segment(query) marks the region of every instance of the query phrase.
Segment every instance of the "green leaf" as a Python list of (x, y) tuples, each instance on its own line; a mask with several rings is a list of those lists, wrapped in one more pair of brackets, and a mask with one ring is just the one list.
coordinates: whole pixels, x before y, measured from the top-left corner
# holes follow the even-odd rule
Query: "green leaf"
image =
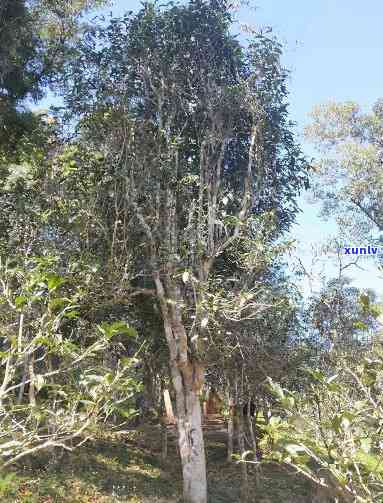
[(10, 342), (12, 347), (17, 347), (18, 345), (18, 340), (16, 336), (14, 335), (10, 335), (8, 338)]
[(325, 379), (325, 374), (321, 371), (317, 369), (315, 370), (307, 369), (306, 372), (315, 380), (313, 381), (317, 381), (321, 383), (325, 382), (326, 378)]
[(132, 418), (138, 415), (139, 414), (138, 410), (131, 408), (125, 408), (120, 405), (116, 406), (113, 406), (113, 410), (114, 410), (120, 414), (122, 416), (128, 419)]
[(15, 299), (15, 305), (18, 309), (24, 306), (28, 302), (28, 298), (26, 296), (20, 295), (22, 296), (17, 296)]
[(113, 383), (114, 379), (114, 375), (111, 373), (106, 373), (104, 377), (107, 384), (111, 385)]
[(356, 329), (361, 330), (366, 330), (368, 329), (368, 325), (364, 322), (360, 321), (356, 321), (353, 323), (353, 327)]
[(342, 390), (342, 386), (338, 384), (334, 383), (331, 384), (327, 386), (329, 391), (334, 393), (338, 393)]
[(106, 338), (110, 339), (117, 335), (125, 335), (129, 337), (137, 337), (138, 335), (137, 331), (132, 327), (128, 326), (125, 322), (119, 321), (111, 323), (104, 322), (98, 326), (99, 330), (104, 334)]
[(46, 276), (47, 284), (49, 291), (53, 291), (56, 289), (65, 282), (65, 279), (60, 276), (56, 274), (50, 274)]
[(339, 433), (341, 428), (340, 429), (341, 423), (341, 417), (338, 415), (332, 419), (331, 424), (332, 428), (338, 433)]
[(54, 298), (50, 300), (49, 305), (50, 309), (53, 311), (57, 311), (68, 306), (69, 305), (71, 301), (67, 298), (63, 298), (59, 297), (60, 298)]
[(51, 347), (53, 346), (52, 342), (48, 337), (44, 336), (37, 336), (34, 341), (36, 345), (46, 346), (47, 347)]
[(80, 313), (78, 311), (74, 310), (69, 310), (64, 313), (64, 317), (70, 319), (75, 319), (79, 317)]

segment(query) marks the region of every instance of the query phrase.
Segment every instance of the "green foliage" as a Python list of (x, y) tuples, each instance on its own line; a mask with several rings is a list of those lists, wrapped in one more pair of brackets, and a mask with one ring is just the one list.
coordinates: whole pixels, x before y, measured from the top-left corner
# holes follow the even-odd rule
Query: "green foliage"
[(15, 497), (19, 488), (21, 484), (21, 481), (15, 473), (2, 473), (0, 476), (0, 496), (4, 498)]
[(310, 387), (302, 392), (290, 393), (269, 379), (269, 388), (277, 400), (281, 416), (276, 418), (263, 428), (265, 435), (264, 443), (271, 438), (273, 447), (270, 457), (295, 468), (309, 479), (326, 488), (328, 494), (343, 501), (376, 502), (383, 487), (383, 468), (381, 464), (381, 429), (383, 422), (383, 406), (381, 389), (383, 373), (383, 354), (379, 350), (362, 360), (355, 368), (349, 368), (346, 363), (340, 363), (335, 373), (329, 376), (319, 370), (310, 370)]
[[(280, 359), (294, 330), (297, 303), (278, 257), (291, 246), (276, 240), (295, 218), (297, 193), (307, 185), (307, 164), (294, 137), (287, 113), (287, 73), (280, 64), (281, 46), (273, 37), (257, 34), (246, 49), (230, 34), (231, 16), (224, 3), (192, 1), (185, 5), (175, 2), (162, 9), (157, 3), (145, 3), (139, 13), (112, 20), (108, 26), (90, 27), (80, 32), (80, 16), (86, 2), (39, 2), (23, 16), (35, 16), (38, 53), (27, 57), (40, 66), (43, 74), (14, 95), (9, 111), (25, 96), (38, 93), (54, 78), (62, 85), (71, 128), (76, 125), (76, 134), (67, 140), (58, 122), (50, 118), (15, 114), (15, 120), (24, 119), (17, 130), (9, 120), (5, 127), (13, 132), (12, 143), (5, 142), (1, 159), (3, 208), (0, 251), (6, 256), (4, 300), (12, 309), (2, 312), (4, 338), (3, 373), (11, 360), (15, 367), (13, 381), (6, 384), (22, 389), (28, 361), (32, 393), (20, 393), (19, 405), (6, 394), (10, 414), (24, 414), (27, 433), (34, 426), (33, 447), (44, 430), (53, 431), (58, 441), (84, 424), (91, 433), (98, 420), (129, 420), (134, 414), (134, 397), (141, 389), (131, 354), (145, 336), (145, 362), (153, 379), (167, 354), (161, 337), (166, 313), (187, 331), (185, 356), (193, 360), (218, 348), (228, 366), (234, 371), (240, 355), (237, 343), (232, 336), (234, 326), (240, 327), (241, 343), (250, 356), (254, 350), (254, 339), (261, 340), (265, 350)], [(24, 436), (11, 455), (16, 455), (28, 447)], [(158, 282), (163, 281), (165, 293), (162, 299)], [(26, 68), (24, 60), (18, 62), (20, 71)], [(219, 347), (228, 341), (228, 353)], [(30, 117), (31, 130), (24, 129)]]
[[(59, 263), (59, 258), (51, 255), (27, 258), (17, 256), (0, 261), (0, 333), (1, 345), (0, 378), (2, 383), (0, 393), (0, 407), (3, 412), (0, 422), (1, 437), (0, 450), (1, 462), (7, 464), (31, 452), (66, 442), (84, 430), (90, 437), (99, 420), (106, 420), (113, 414), (126, 421), (135, 416), (134, 399), (140, 388), (134, 368), (136, 360), (132, 358), (119, 359), (116, 366), (109, 366), (105, 356), (111, 348), (111, 338), (120, 335), (137, 337), (136, 331), (123, 322), (103, 323), (99, 325), (84, 318), (81, 308), (81, 276), (74, 279)], [(24, 392), (28, 385), (28, 395)]]
[(346, 278), (336, 278), (327, 282), (319, 293), (310, 297), (305, 315), (309, 324), (313, 329), (318, 345), (329, 345), (339, 350), (356, 347), (365, 341), (366, 334), (370, 337), (371, 332), (376, 329), (376, 319), (382, 311), (376, 301), (376, 294), (371, 290), (362, 291), (350, 285), (350, 280)]
[(137, 337), (137, 332), (134, 328), (130, 327), (124, 322), (118, 322), (108, 323), (104, 322), (98, 327), (101, 332), (105, 335), (107, 339), (111, 339), (113, 337), (117, 335), (124, 335), (130, 337)]
[[(320, 159), (316, 164), (316, 182), (313, 187), (316, 195), (324, 204), (323, 208), (325, 214), (333, 213), (337, 215), (339, 223), (352, 229), (364, 227), (366, 236), (374, 228), (382, 229), (383, 223), (382, 219), (383, 211), (382, 205), (383, 183), (381, 174), (382, 144), (382, 101), (378, 100), (370, 113), (363, 113), (358, 104), (353, 102), (335, 103), (330, 103), (316, 107), (311, 114), (312, 121), (306, 132), (308, 137), (316, 146), (320, 155)], [(353, 214), (353, 222), (348, 222), (347, 214)]]
[[(153, 207), (152, 196), (158, 183), (162, 187), (170, 180), (178, 199), (189, 203), (179, 206), (180, 225), (184, 226), (187, 219), (185, 212), (197, 197), (201, 143), (208, 138), (217, 153), (223, 138), (228, 138), (225, 154), (226, 174), (218, 198), (221, 214), (217, 216), (216, 223), (222, 222), (229, 232), (237, 225), (244, 225), (236, 214), (240, 206), (243, 181), (247, 165), (247, 153), (252, 121), (259, 122), (258, 148), (262, 151), (262, 170), (254, 175), (254, 212), (261, 214), (274, 210), (277, 232), (289, 226), (296, 212), (294, 195), (307, 184), (307, 165), (295, 140), (287, 116), (286, 90), (287, 72), (280, 65), (281, 48), (277, 40), (258, 34), (246, 51), (229, 32), (231, 17), (224, 7), (217, 4), (191, 2), (186, 6), (175, 4), (163, 10), (154, 4), (146, 4), (138, 14), (127, 13), (122, 19), (114, 19), (108, 27), (90, 31), (76, 47), (73, 59), (66, 67), (65, 80), (66, 100), (73, 113), (82, 117), (81, 131), (90, 151), (106, 151), (110, 157), (118, 156), (122, 131), (128, 132), (133, 142), (124, 155), (135, 156), (135, 162), (146, 166), (146, 172), (139, 175), (137, 188), (146, 208)], [(115, 180), (126, 175), (123, 168), (114, 162), (113, 177), (109, 164), (103, 194), (110, 193)], [(112, 130), (116, 141), (105, 143), (105, 138), (110, 136)], [(176, 150), (179, 162), (176, 173), (173, 156)], [(217, 121), (223, 130), (214, 132), (213, 121)], [(158, 162), (153, 163), (159, 147), (163, 150)], [(163, 93), (163, 107), (158, 100), (159, 92)], [(127, 102), (129, 113), (121, 113)], [(132, 188), (126, 187), (125, 192), (132, 194)], [(141, 175), (145, 183), (145, 188), (141, 186)], [(121, 84), (116, 88), (116, 78)], [(151, 155), (143, 159), (150, 150)]]
[(55, 77), (60, 71), (74, 40), (80, 35), (83, 24), (82, 15), (91, 9), (105, 4), (104, 0), (71, 0), (67, 1), (55, 0), (51, 1), (43, 0), (2, 0), (0, 8), (0, 159), (3, 152), (10, 156), (18, 146), (20, 138), (28, 137), (32, 133), (34, 120), (33, 114), (22, 108), (22, 100), (28, 97), (36, 100), (42, 97), (48, 84), (52, 84)]

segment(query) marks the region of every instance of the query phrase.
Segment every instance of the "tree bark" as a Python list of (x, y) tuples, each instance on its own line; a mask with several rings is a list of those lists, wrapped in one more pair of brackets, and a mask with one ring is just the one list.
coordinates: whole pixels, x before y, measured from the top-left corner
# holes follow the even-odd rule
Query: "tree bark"
[[(258, 450), (258, 446), (256, 437), (254, 432), (253, 423), (253, 418), (251, 414), (251, 402), (250, 398), (248, 402), (247, 417), (247, 421), (252, 445), (253, 453), (253, 459), (256, 460)], [(255, 417), (256, 419), (257, 417), (257, 411)]]
[(234, 400), (233, 398), (229, 398), (229, 414), (227, 431), (228, 431), (227, 453), (227, 461), (232, 463), (233, 447), (234, 428), (235, 410), (235, 405)]
[(28, 358), (26, 354), (24, 357), (24, 361), (22, 378), (21, 385), (19, 389), (18, 395), (16, 403), (19, 405), (22, 404), (25, 387), (25, 383), (27, 379), (28, 369)]
[(169, 392), (166, 388), (163, 392), (166, 415), (167, 419), (170, 424), (175, 424), (175, 419), (173, 411), (173, 409)]
[(32, 352), (29, 358), (28, 367), (30, 383), (29, 384), (29, 404), (32, 406), (36, 406), (35, 385), (34, 361), (35, 360), (34, 353), (35, 352)]
[[(249, 498), (249, 491), (248, 480), (247, 465), (245, 462), (241, 462), (241, 474), (240, 499), (241, 503), (247, 503)], [(238, 439), (239, 449), (241, 458), (245, 452), (245, 433), (244, 424), (243, 407), (241, 406), (239, 407), (238, 422)]]
[(163, 420), (161, 423), (161, 438), (162, 442), (161, 443), (162, 447), (161, 452), (161, 458), (163, 462), (167, 459), (168, 449), (168, 432), (167, 425)]
[(183, 479), (183, 491), (185, 503), (207, 503), (207, 495), (206, 464), (202, 429), (200, 404), (197, 392), (184, 390), (181, 395), (176, 394), (178, 403), (180, 400), (186, 404), (185, 414), (178, 415), (177, 419), (179, 448), (182, 465)]
[(197, 362), (191, 361), (186, 330), (183, 324), (179, 305), (181, 300), (179, 292), (174, 284), (169, 283), (166, 296), (163, 282), (160, 278), (159, 273), (155, 273), (154, 278), (158, 299), (160, 304), (165, 333), (170, 355), (170, 366), (172, 382), (176, 398), (176, 421), (178, 433), (178, 442), (181, 460), (183, 477), (183, 495), (184, 503), (207, 503), (206, 463), (202, 428), (201, 407), (198, 392), (203, 382), (203, 367)]
[[(257, 433), (254, 432), (254, 427), (253, 418), (251, 415), (251, 400), (249, 400), (248, 405), (248, 411), (247, 418), (253, 452), (253, 461), (259, 461), (259, 457), (260, 453), (258, 444), (258, 440)], [(257, 463), (255, 466), (255, 481), (257, 488), (260, 483), (260, 479), (259, 466)], [(254, 419), (256, 430), (257, 428), (257, 424), (258, 412), (256, 410)]]

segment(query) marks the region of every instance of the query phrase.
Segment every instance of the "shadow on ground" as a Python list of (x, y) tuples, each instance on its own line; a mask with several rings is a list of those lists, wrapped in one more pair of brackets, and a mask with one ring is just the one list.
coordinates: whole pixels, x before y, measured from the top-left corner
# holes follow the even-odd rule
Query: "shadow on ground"
[[(170, 435), (168, 460), (163, 463), (160, 459), (160, 431), (154, 427), (145, 427), (140, 430), (118, 437), (105, 436), (73, 453), (66, 453), (54, 463), (47, 455), (30, 460), (29, 465), (20, 468), (15, 472), (16, 476), (8, 485), (0, 484), (0, 501), (18, 503), (110, 503), (114, 502), (145, 503), (181, 503), (180, 495), (182, 491), (181, 470), (175, 447), (175, 439)], [(310, 488), (306, 483), (277, 467), (266, 466), (262, 468), (260, 480), (256, 487), (254, 468), (249, 468), (250, 498), (249, 503), (311, 503)], [(240, 470), (238, 464), (226, 462), (226, 448), (222, 435), (207, 435), (206, 443), (209, 492), (209, 503), (240, 503)]]

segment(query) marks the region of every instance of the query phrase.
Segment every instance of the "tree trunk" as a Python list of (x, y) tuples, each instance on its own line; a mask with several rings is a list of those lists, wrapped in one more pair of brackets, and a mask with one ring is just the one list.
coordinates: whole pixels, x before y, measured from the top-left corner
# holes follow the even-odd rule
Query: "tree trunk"
[[(240, 499), (241, 503), (247, 503), (249, 496), (248, 476), (247, 469), (247, 465), (245, 462), (241, 462), (241, 474)], [(242, 457), (245, 451), (245, 435), (244, 422), (243, 409), (242, 404), (239, 408), (238, 421), (238, 439), (239, 449), (241, 457)]]
[(35, 357), (34, 352), (32, 352), (29, 358), (28, 367), (30, 383), (29, 384), (29, 404), (32, 406), (36, 406), (35, 386), (35, 382), (34, 363)]
[(23, 373), (22, 378), (21, 385), (18, 392), (18, 395), (16, 403), (19, 405), (22, 404), (25, 387), (25, 383), (27, 379), (28, 369), (28, 360), (27, 355), (24, 356)]
[(163, 392), (164, 400), (166, 415), (167, 419), (170, 424), (175, 424), (175, 419), (173, 411), (173, 409), (169, 392), (166, 388)]
[(155, 407), (155, 378), (154, 373), (150, 364), (148, 361), (144, 361), (143, 378), (143, 395), (144, 397), (142, 414), (143, 413), (144, 417), (149, 418), (153, 416), (153, 412)]
[(182, 380), (177, 375), (173, 381), (176, 392), (177, 416), (178, 442), (182, 466), (183, 478), (183, 489), (184, 503), (207, 503), (207, 493), (206, 466), (200, 402), (197, 392), (184, 386)]
[(167, 459), (168, 449), (168, 430), (167, 425), (162, 419), (161, 424), (161, 443), (162, 447), (161, 452), (161, 458), (163, 462)]
[(233, 399), (229, 397), (229, 414), (227, 430), (228, 431), (227, 452), (227, 461), (232, 463), (233, 447), (234, 428), (235, 410), (235, 404)]
[[(251, 408), (250, 406), (251, 402), (249, 399), (248, 406), (248, 413), (247, 418), (253, 452), (253, 461), (259, 461), (259, 456), (260, 452), (259, 450), (257, 433), (254, 432), (253, 418), (251, 414)], [(258, 488), (260, 483), (260, 479), (259, 466), (257, 463), (255, 466), (255, 483)], [(254, 420), (256, 429), (257, 427), (258, 411), (256, 410)]]
[(166, 293), (158, 272), (154, 276), (157, 294), (160, 304), (166, 338), (170, 355), (169, 365), (171, 372), (171, 376), (176, 398), (176, 421), (178, 432), (178, 442), (182, 466), (183, 480), (183, 495), (184, 503), (207, 503), (207, 491), (206, 466), (200, 402), (198, 393), (203, 383), (204, 370), (202, 364), (191, 360), (189, 352), (188, 338), (183, 322), (180, 308), (181, 300), (179, 289), (170, 281)]
[[(253, 418), (251, 414), (251, 402), (250, 398), (248, 402), (247, 417), (247, 422), (250, 435), (253, 453), (253, 459), (256, 460), (257, 458), (258, 446), (256, 436), (254, 432), (253, 422)], [(257, 417), (258, 411), (257, 413), (256, 411), (255, 420)]]

